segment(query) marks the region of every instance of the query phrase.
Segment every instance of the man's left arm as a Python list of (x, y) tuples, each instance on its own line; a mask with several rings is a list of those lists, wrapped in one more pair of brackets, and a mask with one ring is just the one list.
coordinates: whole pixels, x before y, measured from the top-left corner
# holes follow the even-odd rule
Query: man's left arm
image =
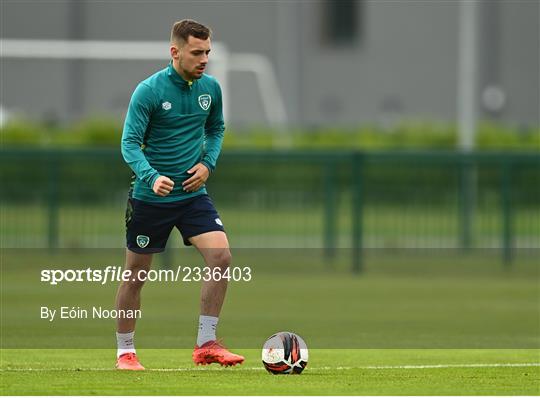
[(224, 122), (222, 106), (222, 98), (221, 89), (216, 81), (216, 93), (207, 119), (205, 124), (204, 147), (203, 155), (200, 163), (191, 168), (188, 172), (192, 176), (182, 183), (184, 191), (192, 192), (196, 191), (204, 185), (210, 173), (214, 171), (216, 166), (217, 160), (221, 151), (224, 131)]
[(221, 149), (223, 140), (224, 130), (225, 129), (224, 124), (222, 100), (222, 93), (219, 85), (216, 81), (216, 97), (212, 104), (210, 112), (205, 125), (205, 141), (203, 157), (201, 162), (208, 167), (210, 172), (214, 171)]

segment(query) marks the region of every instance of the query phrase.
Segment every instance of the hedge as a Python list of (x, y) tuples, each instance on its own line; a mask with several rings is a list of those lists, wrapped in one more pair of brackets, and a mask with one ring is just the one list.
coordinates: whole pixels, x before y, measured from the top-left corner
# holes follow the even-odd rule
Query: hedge
[[(279, 131), (262, 128), (256, 128), (240, 130), (226, 129), (224, 148), (240, 149), (245, 148), (268, 149), (283, 148), (306, 149), (312, 148), (323, 149), (351, 149), (370, 150), (393, 149), (455, 149), (458, 142), (457, 128), (453, 125), (431, 122), (402, 123), (390, 130), (375, 126), (361, 126), (357, 128), (332, 129), (328, 128), (311, 128), (284, 130)], [(41, 147), (48, 148), (113, 147), (119, 145), (122, 131), (122, 122), (108, 117), (89, 119), (66, 126), (52, 126), (25, 120), (11, 120), (1, 128), (1, 143), (3, 147)], [(476, 149), (501, 150), (517, 150), (540, 151), (540, 127), (518, 127), (481, 121), (478, 126), (476, 144)]]

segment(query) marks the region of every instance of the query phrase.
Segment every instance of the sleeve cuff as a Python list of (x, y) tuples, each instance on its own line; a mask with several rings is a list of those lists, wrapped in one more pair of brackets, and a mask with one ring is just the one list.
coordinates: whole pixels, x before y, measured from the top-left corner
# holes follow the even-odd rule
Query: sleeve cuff
[(206, 160), (202, 160), (201, 163), (205, 165), (208, 169), (211, 174), (214, 170), (214, 169), (211, 164), (207, 161)]
[(160, 174), (156, 172), (155, 175), (154, 175), (150, 178), (148, 184), (149, 182), (150, 189), (153, 189), (153, 186), (155, 182), (160, 176)]

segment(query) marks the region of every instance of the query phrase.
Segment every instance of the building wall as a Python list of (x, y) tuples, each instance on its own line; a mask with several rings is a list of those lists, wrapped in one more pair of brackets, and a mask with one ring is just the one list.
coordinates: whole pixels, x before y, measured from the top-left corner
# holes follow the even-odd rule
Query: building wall
[[(380, 121), (390, 113), (396, 116), (437, 119), (453, 119), (455, 112), (457, 49), (457, 6), (451, 2), (365, 2), (362, 34), (356, 47), (335, 47), (330, 44), (321, 44), (318, 24), (308, 24), (304, 35), (308, 44), (306, 48), (306, 58), (317, 61), (306, 63), (303, 84), (310, 91), (304, 108), (306, 119), (316, 124), (326, 121), (339, 124), (350, 124), (358, 120), (367, 122)], [(311, 20), (321, 22), (323, 18), (318, 7), (310, 5)], [(328, 104), (334, 104), (329, 110)]]
[(536, 123), (537, 126), (540, 122), (540, 31), (539, 27), (540, 11), (540, 1), (517, 1), (515, 2), (501, 2), (500, 21), (500, 38), (499, 57), (500, 81), (507, 94), (507, 105), (501, 118), (519, 122)]
[[(291, 124), (314, 126), (346, 126), (368, 123), (390, 124), (400, 120), (433, 120), (454, 121), (456, 116), (458, 34), (458, 3), (446, 1), (361, 1), (357, 7), (358, 35), (350, 45), (331, 43), (325, 33), (328, 26), (325, 1), (165, 1), (143, 2), (119, 1), (25, 1), (3, 0), (2, 5), (2, 38), (77, 39), (102, 40), (167, 40), (172, 22), (187, 17), (196, 19), (213, 27), (215, 40), (223, 43), (234, 53), (254, 52), (267, 56), (273, 63)], [(133, 89), (140, 80), (166, 65), (167, 53), (162, 61), (100, 61), (24, 60), (2, 59), (2, 105), (8, 109), (17, 110), (38, 118), (74, 119), (91, 114), (123, 115)], [(479, 102), (484, 86), (494, 83), (506, 92), (506, 106), (499, 112), (489, 112), (479, 107), (481, 117), (528, 125), (539, 123), (539, 3), (534, 0), (524, 0), (489, 2), (481, 2), (482, 18), (479, 22)], [(254, 77), (248, 74), (230, 73), (230, 125), (240, 126), (264, 123), (264, 116)]]

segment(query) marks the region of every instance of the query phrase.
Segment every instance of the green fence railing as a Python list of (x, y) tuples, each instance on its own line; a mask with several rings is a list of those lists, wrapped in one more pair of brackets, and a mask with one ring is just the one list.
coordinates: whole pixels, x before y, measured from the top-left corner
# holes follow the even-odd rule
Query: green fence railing
[[(363, 249), (430, 248), (494, 248), (502, 251), (505, 262), (510, 263), (515, 249), (540, 248), (540, 153), (382, 152), (326, 151), (225, 151), (220, 158), (218, 168), (207, 184), (225, 223), (234, 247), (324, 248), (327, 257), (332, 258), (340, 248), (352, 249), (354, 269), (361, 270)], [(122, 160), (118, 150), (35, 150), (5, 149), (0, 152), (0, 173), (2, 177), (2, 247), (123, 247), (123, 211), (131, 173)], [(170, 244), (180, 246), (179, 239), (172, 238)]]

